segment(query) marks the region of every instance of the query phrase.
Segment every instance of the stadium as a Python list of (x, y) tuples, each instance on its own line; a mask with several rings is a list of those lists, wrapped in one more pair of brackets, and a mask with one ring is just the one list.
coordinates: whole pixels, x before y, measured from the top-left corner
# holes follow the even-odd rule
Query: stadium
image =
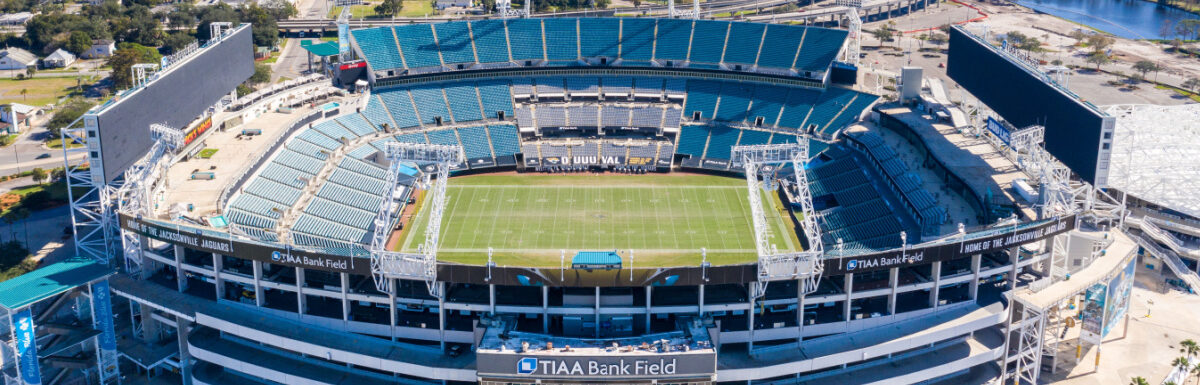
[[(84, 128), (69, 133), (88, 143), (89, 163), (69, 166), (70, 180), (93, 191), (73, 198), (78, 253), (97, 261), (70, 268), (75, 284), (12, 304), (0, 298), (5, 311), (63, 312), (62, 292), (112, 290), (112, 302), (91, 305), (117, 315), (114, 322), (95, 321), (95, 357), (80, 360), (103, 380), (117, 370), (151, 376), (172, 371), (194, 384), (343, 383), (739, 383), (772, 384), (980, 383), (996, 378), (1030, 384), (1068, 359), (1053, 348), (1067, 340), (1062, 310), (1096, 283), (1125, 288), (1144, 238), (1118, 231), (1123, 204), (1093, 186), (1108, 170), (1102, 149), (1067, 159), (1052, 121), (1028, 131), (1004, 111), (1005, 146), (973, 141), (969, 151), (949, 151), (944, 140), (968, 137), (960, 130), (930, 140), (929, 131), (958, 124), (958, 112), (944, 120), (857, 88), (856, 31), (813, 26), (696, 19), (583, 17), (495, 19), (361, 28), (344, 33), (344, 59), (327, 74), (296, 79), (235, 99), (228, 92), (250, 73), (249, 26), (218, 26), (217, 37), (84, 117)], [(1014, 66), (1003, 51), (956, 27), (951, 43)], [(1121, 314), (1101, 312), (1094, 321), (1103, 331), (1069, 333), (1095, 350)], [(951, 74), (989, 105), (984, 88), (967, 80), (989, 66), (952, 61)], [(902, 94), (939, 92), (904, 72)], [(34, 362), (43, 377), (69, 375), (60, 362)], [(197, 102), (164, 111), (157, 105), (185, 98)], [(12, 378), (31, 369), (7, 365)]]

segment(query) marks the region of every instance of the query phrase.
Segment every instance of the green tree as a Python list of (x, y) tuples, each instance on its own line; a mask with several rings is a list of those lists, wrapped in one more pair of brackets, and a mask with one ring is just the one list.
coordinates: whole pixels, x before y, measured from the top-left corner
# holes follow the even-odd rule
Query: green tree
[(936, 45), (941, 45), (948, 41), (948, 36), (943, 33), (931, 33), (929, 36), (929, 41)]
[(262, 84), (269, 82), (271, 75), (272, 71), (270, 66), (264, 63), (255, 63), (255, 70), (252, 76), (248, 78), (246, 82), (253, 85)]
[(1135, 63), (1132, 67), (1137, 72), (1141, 73), (1142, 77), (1145, 78), (1146, 74), (1150, 72), (1157, 72), (1161, 69), (1157, 64), (1151, 61), (1147, 60), (1142, 60)]
[(1188, 357), (1184, 357), (1180, 356), (1182, 357), (1176, 357), (1176, 358), (1172, 360), (1171, 365), (1178, 368), (1180, 367), (1185, 368), (1189, 367)]
[(1200, 353), (1200, 345), (1195, 341), (1191, 339), (1186, 339), (1180, 342), (1180, 353), (1183, 353), (1189, 358), (1199, 353)]
[(69, 51), (75, 54), (81, 54), (89, 48), (91, 47), (92, 41), (91, 37), (85, 32), (81, 31), (72, 31), (69, 37), (65, 48)]
[(60, 136), (61, 130), (77, 120), (81, 116), (93, 105), (85, 99), (81, 98), (73, 98), (57, 108), (47, 125), (48, 130), (55, 139)]
[(47, 180), (49, 176), (45, 170), (41, 168), (34, 168), (31, 172), (32, 179), (35, 183), (40, 184)]
[(1094, 51), (1088, 55), (1086, 61), (1089, 63), (1096, 65), (1096, 71), (1100, 70), (1101, 66), (1107, 64), (1111, 63), (1111, 58), (1109, 58), (1107, 54), (1102, 51)]
[(377, 14), (385, 16), (392, 17), (399, 15), (403, 7), (403, 0), (383, 0), (380, 4), (376, 5), (374, 9)]
[(1107, 48), (1111, 46), (1115, 41), (1113, 38), (1106, 35), (1098, 34), (1093, 34), (1088, 37), (1087, 40), (1088, 45), (1095, 51), (1103, 51)]
[(1192, 92), (1195, 92), (1198, 87), (1200, 87), (1200, 78), (1191, 78), (1187, 80), (1182, 84), (1183, 88), (1187, 89)]
[(883, 46), (886, 41), (891, 41), (893, 34), (891, 30), (885, 27), (881, 27), (871, 32), (874, 37), (880, 41), (880, 45)]
[(1130, 382), (1129, 385), (1149, 385), (1149, 382), (1144, 378), (1139, 376), (1137, 377), (1133, 377)]
[(259, 6), (272, 17), (277, 20), (287, 19), (297, 15), (298, 11), (291, 2), (283, 0), (264, 0), (259, 2)]
[(112, 56), (108, 59), (108, 63), (112, 68), (112, 77), (115, 88), (126, 88), (132, 86), (132, 75), (130, 69), (134, 64), (145, 63), (159, 63), (161, 60), (161, 56), (155, 48), (147, 47), (134, 43), (122, 43)]
[(26, 68), (26, 77), (31, 78), (36, 74), (36, 66), (30, 66)]
[(174, 33), (170, 33), (164, 38), (163, 47), (166, 48), (166, 54), (172, 54), (178, 52), (196, 40), (194, 37), (184, 32), (176, 32)]

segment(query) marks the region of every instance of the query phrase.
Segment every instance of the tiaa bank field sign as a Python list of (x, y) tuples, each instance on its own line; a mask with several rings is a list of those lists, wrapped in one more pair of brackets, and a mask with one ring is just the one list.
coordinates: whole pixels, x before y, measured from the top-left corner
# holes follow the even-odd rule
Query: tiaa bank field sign
[(711, 378), (715, 372), (715, 353), (701, 353), (650, 355), (645, 356), (616, 354), (609, 356), (524, 356), (513, 354), (492, 354), (480, 352), (477, 358), (477, 371), (482, 378), (491, 375), (510, 377), (516, 376), (546, 378), (612, 379), (621, 378)]

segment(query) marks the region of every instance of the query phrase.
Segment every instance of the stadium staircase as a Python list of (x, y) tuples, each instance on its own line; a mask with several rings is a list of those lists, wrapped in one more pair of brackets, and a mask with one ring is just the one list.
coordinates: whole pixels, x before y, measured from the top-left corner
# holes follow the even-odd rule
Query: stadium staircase
[(409, 68), (403, 51), (399, 43), (399, 38), (396, 34), (395, 28), (390, 28), (385, 28), (390, 31), (392, 36), (392, 43), (395, 44), (399, 58), (401, 59), (401, 63), (404, 69), (408, 69)]
[[(1192, 256), (1200, 254), (1200, 250), (1187, 247), (1183, 241), (1156, 225), (1157, 220), (1149, 217), (1143, 217), (1139, 219), (1129, 219), (1130, 224), (1138, 225), (1144, 235), (1135, 238), (1139, 245), (1164, 261), (1166, 265), (1194, 291), (1200, 291), (1200, 275), (1188, 268), (1181, 258), (1180, 254)], [(1167, 245), (1165, 250), (1159, 243)]]

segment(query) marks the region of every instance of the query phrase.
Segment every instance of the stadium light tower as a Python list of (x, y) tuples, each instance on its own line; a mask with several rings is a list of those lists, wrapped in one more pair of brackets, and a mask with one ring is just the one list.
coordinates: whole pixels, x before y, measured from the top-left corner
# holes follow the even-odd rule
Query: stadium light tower
[(844, 52), (843, 62), (858, 66), (861, 49), (862, 27), (862, 20), (860, 16), (863, 0), (837, 0), (835, 4), (846, 7), (846, 16), (849, 22), (849, 37), (847, 41), (848, 46)]
[[(446, 203), (446, 186), (451, 166), (463, 163), (465, 159), (461, 146), (455, 146), (395, 142), (387, 144), (386, 155), (390, 163), (385, 181), (385, 194), (375, 220), (372, 241), (370, 246), (372, 274), (378, 290), (393, 293), (393, 281), (398, 278), (426, 281), (431, 296), (442, 298), (441, 286), (436, 283), (436, 257), (439, 241), (441, 220)], [(403, 162), (433, 163), (431, 169), (423, 172), (422, 184), (432, 196), (429, 211), (429, 220), (425, 232), (425, 240), (416, 253), (407, 253), (388, 250), (387, 243), (393, 224), (400, 218), (402, 203), (397, 200), (400, 190), (399, 179)], [(434, 173), (438, 176), (436, 180), (431, 180)]]
[(692, 10), (688, 11), (678, 10), (675, 6), (675, 0), (668, 0), (668, 16), (671, 18), (675, 18), (690, 17), (697, 20), (701, 15), (699, 3), (699, 0), (693, 0)]
[[(133, 217), (149, 216), (153, 214), (153, 196), (156, 190), (164, 189), (164, 185), (157, 182), (165, 175), (166, 169), (175, 162), (175, 151), (183, 147), (184, 136), (182, 131), (162, 124), (151, 124), (149, 133), (155, 141), (148, 153), (136, 163), (124, 171), (125, 182), (116, 192), (118, 212)], [(135, 232), (121, 228), (120, 232), (126, 272), (135, 276), (141, 271), (142, 259), (140, 235)]]
[[(742, 166), (747, 182), (758, 261), (758, 287), (753, 294), (757, 297), (765, 293), (766, 283), (777, 280), (801, 280), (802, 292), (809, 293), (815, 291), (823, 270), (822, 262), (823, 246), (813, 207), (805, 169), (808, 159), (808, 148), (806, 139), (796, 143), (742, 146), (733, 147), (734, 166)], [(809, 244), (809, 250), (779, 253), (769, 242), (769, 231), (761, 200), (761, 191), (772, 186), (775, 172), (782, 166), (791, 166), (804, 216), (800, 224)]]

